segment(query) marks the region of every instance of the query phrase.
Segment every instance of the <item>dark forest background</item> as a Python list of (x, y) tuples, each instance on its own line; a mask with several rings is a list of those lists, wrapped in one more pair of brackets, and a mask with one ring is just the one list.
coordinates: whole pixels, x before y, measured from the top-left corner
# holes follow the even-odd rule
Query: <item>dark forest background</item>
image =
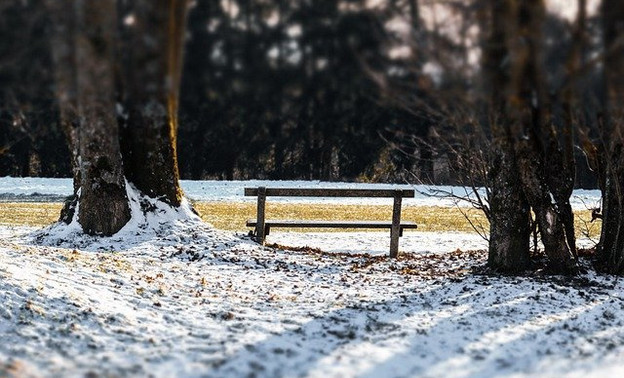
[[(471, 133), (469, 118), (479, 117), (479, 50), (483, 38), (478, 31), (483, 1), (443, 1), (445, 14), (432, 12), (434, 1), (401, 0), (385, 1), (369, 7), (367, 1), (304, 0), (197, 0), (189, 14), (181, 95), (178, 146), (180, 172), (183, 179), (303, 179), (450, 183), (460, 183), (457, 148), (463, 133)], [(0, 175), (25, 176), (71, 177), (70, 155), (59, 123), (50, 49), (50, 21), (41, 0), (3, 1), (0, 10)], [(573, 22), (548, 13), (544, 24), (544, 65), (549, 86), (557, 88), (565, 70), (566, 52), (573, 38)], [(602, 91), (599, 69), (584, 72), (585, 111), (591, 112), (595, 94)], [(576, 187), (597, 186), (579, 147), (577, 154)], [(597, 20), (588, 16), (585, 54), (591, 57)], [(464, 139), (461, 148), (471, 148)], [(558, 117), (556, 102), (553, 117)]]

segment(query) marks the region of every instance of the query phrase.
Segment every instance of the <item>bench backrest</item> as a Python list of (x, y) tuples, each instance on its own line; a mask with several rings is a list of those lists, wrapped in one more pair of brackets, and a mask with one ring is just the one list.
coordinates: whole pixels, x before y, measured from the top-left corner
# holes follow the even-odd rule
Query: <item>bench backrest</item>
[[(397, 194), (404, 198), (411, 198), (415, 197), (415, 191), (412, 189), (360, 189), (335, 188), (265, 188), (265, 196), (272, 196), (297, 197), (393, 197)], [(245, 196), (258, 196), (258, 188), (245, 188), (244, 191)]]

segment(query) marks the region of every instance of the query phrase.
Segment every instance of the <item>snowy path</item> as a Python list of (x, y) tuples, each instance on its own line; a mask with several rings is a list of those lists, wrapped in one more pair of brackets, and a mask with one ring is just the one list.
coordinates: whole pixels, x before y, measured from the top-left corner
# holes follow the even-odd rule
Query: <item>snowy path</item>
[[(0, 376), (84, 376), (89, 373), (106, 376), (215, 376), (406, 377), (411, 376), (452, 377), (516, 375), (573, 376), (621, 376), (624, 372), (624, 284), (612, 277), (599, 277), (590, 272), (572, 280), (544, 277), (491, 277), (470, 273), (471, 267), (485, 263), (485, 253), (454, 251), (460, 246), (479, 246), (479, 241), (465, 234), (406, 234), (400, 245), (406, 256), (396, 262), (385, 257), (264, 249), (241, 237), (213, 230), (199, 223), (175, 223), (167, 231), (134, 238), (76, 241), (78, 249), (63, 241), (64, 248), (34, 245), (21, 228), (0, 228)], [(324, 235), (304, 234), (305, 244), (321, 243), (338, 250), (366, 250), (367, 243), (386, 253), (385, 235), (368, 235), (330, 233)], [(282, 245), (301, 239), (302, 235), (271, 234)]]

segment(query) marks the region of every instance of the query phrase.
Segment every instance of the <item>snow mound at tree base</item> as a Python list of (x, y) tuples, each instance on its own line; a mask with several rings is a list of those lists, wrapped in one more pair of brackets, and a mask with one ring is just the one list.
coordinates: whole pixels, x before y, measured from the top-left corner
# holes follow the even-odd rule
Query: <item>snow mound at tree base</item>
[(85, 233), (79, 222), (79, 203), (70, 223), (58, 222), (50, 226), (32, 233), (27, 238), (27, 243), (31, 243), (36, 245), (78, 249), (88, 251), (121, 251), (137, 247), (143, 244), (149, 244), (152, 251), (154, 245), (169, 247), (202, 242), (221, 249), (232, 243), (233, 235), (216, 230), (210, 225), (203, 222), (193, 209), (190, 203), (184, 198), (180, 207), (174, 207), (162, 201), (144, 195), (131, 184), (127, 183), (126, 187), (130, 206), (131, 218), (125, 226), (117, 233), (109, 237), (89, 235)]

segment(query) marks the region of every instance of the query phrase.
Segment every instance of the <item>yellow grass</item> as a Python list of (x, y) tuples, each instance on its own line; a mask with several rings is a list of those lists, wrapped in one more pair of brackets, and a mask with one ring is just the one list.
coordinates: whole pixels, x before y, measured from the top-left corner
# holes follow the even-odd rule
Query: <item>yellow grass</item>
[[(266, 208), (266, 219), (306, 219), (329, 220), (385, 220), (390, 221), (392, 216), (392, 205), (343, 205), (267, 203)], [(473, 231), (469, 224), (457, 209), (437, 207), (409, 207), (403, 207), (402, 220), (416, 222), (419, 226), (419, 231)], [(206, 202), (195, 204), (195, 207), (201, 215), (203, 219), (219, 228), (233, 230), (245, 229), (245, 220), (256, 217), (256, 203), (230, 203)], [(468, 213), (470, 218), (477, 222), (485, 219), (480, 213), (473, 209), (469, 209)]]
[[(392, 205), (342, 205), (275, 203), (268, 202), (267, 207), (267, 219), (308, 219), (331, 220), (391, 220)], [(482, 213), (474, 209), (463, 209), (427, 206), (404, 206), (402, 213), (402, 220), (416, 222), (420, 227), (415, 231), (407, 230), (406, 232), (428, 231), (433, 232), (454, 231), (473, 232), (473, 228), (463, 214), (467, 215), (473, 224), (488, 228), (487, 222)], [(256, 218), (256, 203), (197, 202), (194, 206), (204, 220), (221, 229), (242, 231), (246, 230), (245, 221), (249, 218)], [(0, 203), (0, 225), (13, 225), (44, 226), (57, 220), (59, 215), (62, 204), (58, 203)], [(578, 237), (587, 230), (591, 237), (598, 238), (600, 231), (600, 222), (588, 223), (591, 218), (591, 211), (576, 211), (576, 228)]]
[(14, 225), (37, 226), (44, 226), (52, 223), (58, 220), (62, 204), (60, 203), (32, 203), (0, 203), (0, 225)]

